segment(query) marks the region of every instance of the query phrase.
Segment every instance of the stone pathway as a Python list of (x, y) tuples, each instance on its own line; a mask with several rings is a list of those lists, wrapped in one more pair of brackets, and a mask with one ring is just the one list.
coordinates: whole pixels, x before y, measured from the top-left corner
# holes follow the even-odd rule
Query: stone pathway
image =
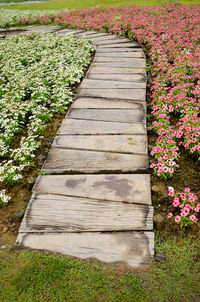
[[(146, 62), (144, 54), (141, 48), (138, 44), (127, 39), (105, 33), (99, 33), (92, 31), (62, 29), (58, 26), (29, 26), (20, 33), (25, 34), (30, 31), (45, 32), (56, 32), (63, 35), (73, 33), (78, 37), (87, 36), (97, 47), (95, 57), (84, 79), (81, 84), (75, 100), (62, 123), (43, 167), (51, 175), (39, 176), (34, 187), (32, 196), (22, 223), (17, 240), (17, 246), (63, 253), (67, 255), (83, 258), (93, 257), (105, 262), (114, 263), (125, 263), (133, 267), (139, 267), (147, 263), (153, 255), (154, 242), (153, 223), (153, 208), (151, 204), (150, 177), (145, 171), (148, 167), (147, 139), (146, 128)], [(1, 38), (19, 33), (19, 29), (0, 31)]]

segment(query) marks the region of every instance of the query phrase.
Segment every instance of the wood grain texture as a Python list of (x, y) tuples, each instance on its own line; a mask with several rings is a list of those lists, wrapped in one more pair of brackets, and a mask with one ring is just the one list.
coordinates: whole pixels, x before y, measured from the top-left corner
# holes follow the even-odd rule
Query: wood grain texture
[[(121, 44), (131, 43), (130, 42), (130, 40), (121, 38), (110, 37), (109, 39), (104, 40), (104, 38), (100, 39), (100, 40), (93, 38), (93, 39), (91, 38), (92, 41), (94, 45), (101, 46), (101, 47), (106, 46), (108, 45), (112, 47), (112, 45)], [(139, 45), (135, 42), (132, 42), (132, 43), (134, 46), (135, 47)]]
[(129, 123), (137, 124), (138, 123), (144, 123), (144, 125), (146, 121), (144, 117), (144, 110), (142, 104), (140, 109), (75, 109), (71, 108), (66, 117), (68, 118), (79, 119), (93, 120), (100, 121), (108, 121), (112, 122)]
[[(145, 62), (146, 63), (144, 58), (132, 57), (122, 57), (100, 56), (96, 56), (93, 61), (95, 63), (103, 63), (107, 62), (116, 63), (114, 62), (120, 63), (122, 62), (134, 64), (134, 66), (138, 67), (138, 62), (142, 62), (143, 64), (142, 68), (146, 66)], [(138, 54), (140, 53), (135, 53)]]
[(146, 63), (144, 59), (139, 58), (135, 58), (129, 61), (121, 60), (102, 62), (97, 61), (93, 62), (92, 67), (108, 67), (125, 68), (144, 68), (146, 67)]
[(99, 48), (123, 48), (127, 47), (125, 48), (139, 48), (139, 44), (136, 42), (126, 42), (120, 41), (122, 42), (118, 41), (120, 42), (111, 43), (97, 46)]
[(136, 51), (128, 52), (107, 52), (105, 53), (97, 52), (95, 55), (94, 61), (105, 59), (103, 60), (107, 59), (110, 60), (110, 59), (114, 60), (113, 59), (119, 60), (117, 59), (139, 58), (145, 58), (143, 51), (141, 49), (141, 51), (134, 52)]
[(153, 207), (148, 205), (132, 204), (91, 199), (68, 196), (48, 194), (35, 194), (32, 200), (31, 205), (28, 209), (24, 221), (21, 226), (20, 232), (36, 232), (40, 231), (51, 232), (86, 232), (90, 231), (94, 232), (99, 231), (105, 232), (110, 231), (120, 231), (143, 230), (152, 230), (153, 226)]
[(124, 153), (141, 154), (148, 155), (147, 142), (147, 137), (144, 135), (86, 135), (68, 135), (64, 136), (62, 135), (55, 138), (52, 146), (56, 148), (88, 150), (97, 151), (107, 151), (115, 153)]
[(124, 74), (110, 73), (94, 73), (88, 72), (87, 74), (87, 78), (90, 79), (105, 80), (120, 81), (127, 82), (125, 81), (132, 82), (139, 82), (146, 83), (147, 81), (147, 77), (143, 74), (133, 74), (128, 73)]
[(121, 89), (107, 88), (108, 89), (102, 88), (98, 88), (94, 89), (90, 88), (80, 88), (79, 91), (79, 95), (82, 96), (87, 96), (98, 97), (107, 98), (126, 99), (136, 101), (145, 101), (146, 97), (146, 89), (127, 89), (119, 88)]
[(89, 151), (81, 150), (72, 150), (56, 148), (51, 148), (51, 149), (44, 164), (43, 169), (50, 173), (61, 173), (65, 172), (76, 173), (82, 172), (83, 173), (101, 173), (105, 171), (110, 172), (133, 172), (139, 170), (148, 169), (148, 158), (146, 155), (130, 154), (125, 154), (106, 152)]
[(143, 124), (134, 124), (126, 123), (110, 122), (98, 121), (77, 119), (64, 119), (62, 122), (61, 126), (58, 131), (58, 135), (74, 134), (78, 135), (85, 134), (89, 135), (92, 134), (145, 134), (146, 136), (146, 132), (145, 125)]
[(141, 233), (135, 232), (121, 232), (119, 233), (82, 233), (76, 234), (72, 233), (60, 234), (19, 234), (17, 241), (17, 245), (22, 247), (35, 249), (46, 250), (84, 259), (90, 258), (94, 258), (107, 263), (123, 263), (133, 268), (137, 268), (147, 264), (153, 255), (154, 251), (153, 247), (154, 237), (154, 232), (148, 232)]
[(106, 73), (111, 74), (109, 73), (115, 74), (119, 74), (121, 75), (129, 73), (130, 74), (145, 74), (146, 76), (146, 69), (142, 68), (134, 68), (126, 67), (128, 68), (112, 67), (111, 66), (109, 67), (95, 66), (92, 64), (89, 70), (89, 73), (96, 73), (94, 74), (101, 73)]
[(90, 109), (88, 108), (95, 109), (140, 109), (144, 108), (145, 111), (146, 107), (146, 106), (141, 103), (133, 102), (129, 100), (108, 99), (101, 98), (83, 97), (82, 97), (77, 97), (70, 107), (72, 109)]
[(96, 52), (96, 54), (101, 53), (116, 53), (120, 52), (118, 53), (125, 52), (127, 53), (130, 52), (128, 53), (132, 52), (130, 53), (136, 52), (140, 52), (143, 50), (140, 48), (131, 48), (124, 46), (125, 47), (120, 47), (118, 48), (114, 47), (110, 46), (112, 47), (103, 48), (97, 47)]
[(44, 194), (57, 194), (67, 196), (81, 197), (85, 198), (129, 203), (133, 203), (151, 205), (150, 175), (146, 174), (102, 174), (100, 175), (51, 175), (39, 176), (33, 189), (33, 193)]
[(81, 84), (80, 87), (81, 88), (93, 89), (96, 88), (115, 88), (113, 89), (128, 88), (132, 89), (135, 88), (141, 88), (146, 89), (146, 83), (136, 82), (131, 82), (125, 81), (127, 82), (121, 81), (102, 80), (88, 79), (84, 79)]

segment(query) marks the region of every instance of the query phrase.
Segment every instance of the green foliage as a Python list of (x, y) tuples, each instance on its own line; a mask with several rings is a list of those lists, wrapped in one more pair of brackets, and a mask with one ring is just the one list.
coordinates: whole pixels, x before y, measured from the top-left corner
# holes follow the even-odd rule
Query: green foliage
[(199, 286), (200, 278), (200, 263), (198, 262), (199, 248), (197, 240), (191, 238), (183, 239), (181, 244), (177, 244), (176, 239), (170, 238), (164, 242), (156, 240), (156, 251), (166, 254), (166, 260), (159, 262), (153, 261), (148, 269), (140, 271), (123, 270), (117, 271), (110, 267), (95, 261), (82, 261), (71, 258), (43, 252), (16, 251), (0, 251), (0, 272), (1, 276), (0, 295), (0, 301), (7, 302), (25, 301), (29, 302), (73, 302), (77, 301), (84, 302), (92, 302), (96, 301), (113, 302), (184, 302), (197, 301), (200, 296), (200, 290)]
[(68, 9), (91, 8), (101, 6), (109, 7), (122, 5), (125, 6), (136, 5), (141, 6), (162, 5), (170, 4), (174, 3), (177, 4), (177, 3), (189, 5), (195, 4), (199, 4), (199, 0), (144, 0), (108, 0), (110, 1), (102, 0), (77, 0), (79, 1), (71, 0), (48, 0), (50, 1), (46, 1), (39, 3), (30, 3), (18, 5), (15, 5), (8, 7), (11, 8), (23, 10), (27, 9), (36, 10), (52, 9), (63, 10)]

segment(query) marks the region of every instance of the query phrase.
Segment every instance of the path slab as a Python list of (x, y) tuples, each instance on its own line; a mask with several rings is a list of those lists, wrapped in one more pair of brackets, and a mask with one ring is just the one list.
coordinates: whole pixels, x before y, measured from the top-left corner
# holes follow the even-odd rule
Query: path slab
[(147, 81), (147, 77), (143, 74), (133, 74), (127, 73), (123, 74), (105, 73), (96, 73), (88, 72), (87, 74), (87, 78), (89, 79), (106, 80), (120, 81), (127, 82), (125, 81), (132, 82), (139, 82), (146, 83)]
[(97, 57), (93, 59), (95, 60), (93, 62), (95, 63), (99, 63), (114, 62), (120, 63), (124, 62), (128, 63), (127, 62), (134, 64), (143, 63), (145, 67), (146, 64), (144, 64), (146, 62), (144, 58), (128, 57), (117, 57), (119, 58), (114, 57), (110, 57), (104, 56), (106, 57), (101, 56), (97, 56)]
[(92, 33), (88, 32), (82, 32), (84, 33), (79, 33), (75, 35), (78, 37), (87, 37), (87, 39), (99, 37), (108, 37), (106, 36), (112, 37), (112, 35), (108, 33), (105, 33), (101, 32), (103, 33), (95, 32)]
[(145, 230), (152, 230), (153, 226), (153, 206), (148, 205), (124, 203), (120, 202), (99, 200), (52, 194), (35, 194), (32, 198), (31, 202), (26, 214), (26, 218), (21, 225), (20, 232), (55, 232), (55, 227), (57, 232), (93, 232), (122, 231)]
[(154, 232), (148, 232), (140, 233), (138, 232), (121, 232), (117, 233), (80, 233), (76, 234), (72, 233), (44, 234), (45, 233), (37, 234), (25, 234), (21, 233), (18, 237), (17, 241), (17, 245), (26, 248), (45, 250), (56, 252), (85, 259), (90, 258), (95, 258), (101, 261), (109, 263), (123, 263), (132, 267), (133, 268), (137, 268), (147, 264), (154, 253), (153, 249), (154, 243)]
[(120, 42), (115, 43), (117, 42), (113, 43), (105, 44), (98, 45), (98, 48), (112, 48), (110, 47), (115, 48), (122, 48), (126, 47), (133, 48), (139, 47), (139, 44), (136, 42), (122, 42), (118, 41)]
[(56, 33), (59, 35), (66, 35), (78, 33), (82, 33), (85, 31), (81, 30), (69, 29), (64, 29), (60, 30)]
[(98, 109), (140, 109), (144, 108), (145, 110), (145, 106), (142, 106), (142, 102), (138, 103), (127, 100), (108, 99), (100, 98), (82, 97), (78, 97), (73, 103), (70, 108), (73, 109)]
[(126, 68), (144, 68), (146, 67), (146, 63), (144, 59), (136, 58), (132, 59), (131, 59), (128, 61), (118, 60), (114, 61), (116, 60), (105, 62), (93, 62), (92, 67), (109, 67)]
[(144, 123), (145, 125), (144, 110), (141, 104), (141, 109), (132, 109), (134, 110), (128, 109), (77, 109), (71, 109), (68, 113), (66, 117), (66, 118), (81, 119), (89, 120), (102, 121), (116, 122), (123, 123), (133, 123), (131, 124)]
[(53, 147), (57, 148), (72, 149), (82, 150), (103, 151), (107, 151), (115, 153), (123, 153), (144, 154), (148, 155), (147, 144), (147, 139), (145, 135), (89, 135), (91, 136), (85, 135), (71, 135), (63, 136), (64, 135), (55, 137), (53, 144)]
[(145, 57), (143, 51), (136, 51), (138, 52), (134, 51), (130, 51), (132, 52), (103, 52), (105, 53), (97, 52), (95, 55), (95, 56), (94, 60), (98, 60), (102, 58), (104, 59), (108, 58), (107, 59), (115, 58), (116, 60), (122, 58), (143, 58)]
[[(114, 45), (118, 44), (122, 44), (126, 46), (126, 45), (124, 44), (129, 43), (131, 42), (127, 39), (120, 38), (110, 37), (110, 39), (106, 40), (103, 39), (103, 38), (99, 40), (95, 39), (96, 38), (91, 39), (93, 43), (97, 46), (101, 45), (100, 46), (102, 47), (107, 46), (112, 47), (112, 43)], [(134, 42), (133, 41), (133, 45), (136, 47), (138, 44)]]
[(92, 73), (98, 74), (99, 73), (106, 73), (111, 74), (109, 73), (116, 74), (128, 74), (126, 73), (133, 74), (146, 74), (146, 69), (144, 68), (139, 68), (133, 67), (135, 68), (125, 67), (124, 68), (122, 67), (104, 67), (95, 65), (95, 66), (92, 64), (89, 70), (90, 75)]
[(32, 192), (39, 194), (48, 194), (69, 196), (85, 198), (129, 203), (136, 204), (140, 204), (151, 205), (150, 174), (136, 174), (138, 175), (130, 174), (102, 174), (100, 175), (51, 175), (39, 176), (35, 185)]
[(79, 95), (82, 96), (94, 97), (109, 98), (122, 99), (126, 100), (139, 101), (143, 101), (143, 103), (146, 99), (146, 89), (122, 89), (124, 88), (116, 89), (112, 88), (108, 89), (102, 88), (91, 89), (84, 88), (80, 88), (79, 91)]
[[(142, 49), (141, 48), (127, 47), (124, 45), (124, 47), (118, 47), (118, 48), (111, 46), (112, 47), (101, 48), (99, 45), (96, 49), (96, 54), (101, 53), (116, 53), (120, 52), (119, 53), (123, 52), (124, 54), (124, 52), (129, 53), (127, 52), (133, 53), (137, 52), (141, 53)], [(122, 44), (121, 46), (123, 46)]]
[(80, 150), (72, 150), (57, 148), (51, 148), (51, 149), (44, 164), (43, 169), (49, 173), (61, 173), (65, 172), (72, 173), (94, 173), (113, 172), (133, 172), (139, 170), (143, 170), (148, 168), (148, 158), (146, 155), (130, 154), (126, 154), (107, 152), (103, 152)]
[(125, 81), (127, 82), (121, 81), (116, 81), (102, 80), (88, 79), (84, 79), (81, 84), (80, 87), (81, 89), (85, 88), (89, 89), (102, 88), (112, 88), (116, 89), (121, 88), (141, 88), (146, 89), (146, 83), (135, 82), (131, 82)]
[(79, 135), (86, 134), (84, 135), (99, 134), (145, 134), (146, 136), (146, 132), (145, 125), (141, 123), (140, 124), (122, 123), (114, 122), (106, 121), (108, 122), (102, 121), (85, 120), (81, 119), (64, 119), (62, 122), (61, 126), (58, 131), (58, 135), (67, 135), (72, 134)]

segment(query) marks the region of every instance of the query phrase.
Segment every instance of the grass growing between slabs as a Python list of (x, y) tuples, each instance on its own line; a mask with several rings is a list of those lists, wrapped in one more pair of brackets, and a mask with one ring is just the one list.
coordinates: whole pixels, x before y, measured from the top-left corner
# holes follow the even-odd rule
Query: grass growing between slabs
[[(140, 6), (163, 5), (177, 3), (188, 5), (199, 4), (200, 2), (199, 0), (160, 0), (141, 0), (143, 1), (137, 0), (108, 0), (110, 1), (102, 0), (77, 0), (79, 1), (71, 0), (48, 0), (50, 1), (46, 1), (39, 3), (31, 3), (14, 5), (9, 6), (9, 8), (15, 9), (26, 10), (24, 9), (39, 10), (44, 10), (48, 9), (63, 10), (67, 9), (69, 10), (73, 9), (88, 8), (92, 8), (102, 6), (108, 7), (117, 6), (121, 6), (121, 5), (125, 6), (136, 5)], [(8, 2), (5, 0), (0, 0), (3, 2)], [(5, 7), (8, 8), (8, 6)]]
[(141, 301), (172, 302), (183, 301), (181, 302), (199, 301), (200, 297), (200, 287), (199, 289), (200, 276), (199, 247), (197, 241), (191, 238), (185, 239), (175, 239), (171, 237), (164, 241), (156, 242), (156, 248), (157, 252), (165, 253), (166, 259), (160, 262), (153, 262), (148, 269), (134, 271), (128, 270), (122, 266), (116, 268), (102, 264), (93, 260), (82, 261), (67, 257), (43, 252), (12, 250), (4, 250), (0, 251), (0, 272), (1, 276), (0, 295), (0, 301), (6, 302), (23, 301), (41, 302), (50, 301), (66, 301), (70, 302), (74, 301), (87, 302), (101, 301), (116, 302), (120, 301), (127, 302)]

